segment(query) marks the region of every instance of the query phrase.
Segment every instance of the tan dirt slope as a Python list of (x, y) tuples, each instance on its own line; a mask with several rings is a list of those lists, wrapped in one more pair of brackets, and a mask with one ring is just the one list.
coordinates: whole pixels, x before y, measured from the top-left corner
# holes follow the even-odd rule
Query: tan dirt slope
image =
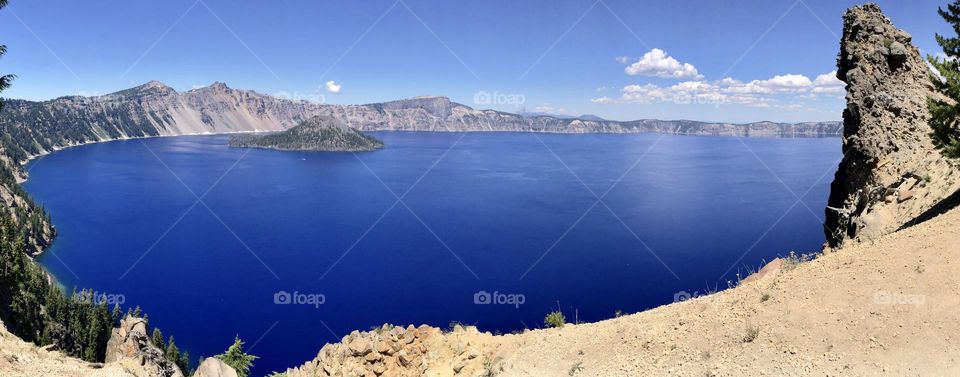
[(104, 365), (85, 362), (81, 360), (65, 356), (59, 352), (40, 349), (31, 343), (25, 342), (16, 336), (8, 332), (0, 321), (0, 376), (7, 377), (78, 377), (82, 376), (99, 377), (131, 377), (136, 376), (118, 364), (112, 364)]

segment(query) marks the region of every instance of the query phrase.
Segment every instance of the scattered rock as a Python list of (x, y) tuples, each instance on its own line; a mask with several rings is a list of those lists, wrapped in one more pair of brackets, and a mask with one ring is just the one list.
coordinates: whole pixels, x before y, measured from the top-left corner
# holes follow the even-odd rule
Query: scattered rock
[(777, 275), (782, 269), (784, 261), (782, 258), (777, 258), (768, 263), (755, 273), (748, 276), (740, 282), (742, 284), (746, 284), (751, 282), (763, 280), (763, 279)]
[(902, 189), (898, 191), (898, 196), (897, 200), (900, 202), (903, 202), (913, 198), (914, 195), (912, 191), (908, 189)]

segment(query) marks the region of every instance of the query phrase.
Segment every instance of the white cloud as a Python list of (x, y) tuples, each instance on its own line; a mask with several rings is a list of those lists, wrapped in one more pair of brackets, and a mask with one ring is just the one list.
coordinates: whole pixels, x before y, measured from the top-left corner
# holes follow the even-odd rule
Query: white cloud
[[(654, 48), (642, 56), (638, 61), (631, 64), (624, 69), (627, 74), (632, 76), (636, 75), (667, 78), (688, 79), (700, 79), (703, 77), (694, 66), (688, 63), (681, 63), (662, 50)], [(620, 61), (619, 57), (616, 61)]]
[(837, 72), (835, 70), (831, 72), (819, 75), (816, 77), (813, 83), (816, 85), (831, 86), (842, 86), (845, 84), (836, 77)]
[(756, 94), (793, 93), (806, 91), (813, 87), (813, 82), (807, 77), (803, 75), (793, 74), (787, 74), (783, 75), (777, 75), (772, 78), (764, 80), (754, 80), (747, 83), (743, 83), (736, 80), (729, 80), (725, 86), (724, 91), (729, 93)]
[(752, 94), (776, 94), (793, 93), (797, 94), (808, 93), (842, 93), (844, 89), (844, 83), (836, 78), (836, 71), (819, 75), (813, 80), (803, 75), (797, 74), (793, 74), (777, 75), (769, 79), (763, 80), (755, 80), (745, 83), (727, 77), (719, 82), (724, 86), (723, 91), (729, 93)]
[(722, 85), (728, 86), (737, 85), (743, 85), (742, 81), (737, 80), (730, 77), (726, 77), (722, 79), (718, 82)]
[(632, 103), (639, 104), (660, 103), (691, 104), (732, 104), (763, 108), (774, 107), (791, 110), (804, 109), (804, 100), (816, 100), (819, 93), (843, 93), (844, 83), (837, 79), (835, 71), (819, 75), (813, 80), (804, 75), (796, 74), (777, 75), (769, 79), (746, 82), (728, 77), (715, 81), (692, 80), (680, 82), (670, 86), (661, 86), (648, 83), (627, 85), (621, 89), (621, 96), (615, 99), (607, 97), (593, 98), (590, 102), (603, 104), (616, 103)]
[(614, 58), (614, 60), (618, 63), (622, 64), (626, 64), (629, 62), (630, 58), (631, 57), (625, 56), (619, 56)]
[(815, 93), (842, 93), (844, 90), (845, 84), (836, 77), (836, 71), (831, 71), (833, 72), (818, 75), (813, 82), (814, 86), (812, 91)]
[(325, 87), (328, 92), (336, 94), (341, 92), (342, 86), (341, 84), (338, 84), (334, 81), (330, 81), (326, 82)]
[(534, 112), (539, 113), (560, 114), (564, 114), (568, 111), (562, 107), (557, 107), (547, 104), (542, 105), (534, 107)]

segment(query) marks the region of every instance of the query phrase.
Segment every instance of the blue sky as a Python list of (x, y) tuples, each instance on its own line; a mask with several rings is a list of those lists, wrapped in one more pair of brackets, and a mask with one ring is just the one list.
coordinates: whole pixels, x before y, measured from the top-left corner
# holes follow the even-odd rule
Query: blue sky
[[(333, 1), (228, 1), (224, 0), (114, 1), (11, 0), (9, 7), (0, 11), (0, 43), (8, 44), (9, 52), (0, 62), (0, 72), (19, 75), (4, 97), (42, 99), (71, 94), (103, 94), (158, 79), (180, 91), (222, 80), (232, 87), (332, 103), (368, 103), (422, 95), (444, 95), (469, 106), (517, 112), (522, 109), (576, 115), (588, 113), (611, 119), (663, 118), (743, 122), (764, 120), (793, 121), (838, 120), (843, 107), (842, 90), (827, 74), (834, 71), (843, 9), (858, 2), (833, 0), (691, 1), (495, 1), (473, 2), (405, 0)], [(932, 33), (951, 32), (934, 11), (946, 1), (882, 1), (878, 2), (895, 24), (911, 33), (922, 52), (937, 52)]]

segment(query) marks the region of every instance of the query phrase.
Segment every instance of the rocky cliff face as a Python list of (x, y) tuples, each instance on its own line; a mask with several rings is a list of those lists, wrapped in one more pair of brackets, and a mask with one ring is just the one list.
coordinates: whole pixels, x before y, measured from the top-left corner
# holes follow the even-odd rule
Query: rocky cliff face
[(895, 230), (923, 213), (958, 189), (957, 165), (938, 152), (932, 140), (926, 98), (936, 95), (931, 84), (931, 72), (913, 45), (909, 34), (893, 26), (876, 4), (852, 7), (845, 13), (841, 50), (838, 57), (838, 78), (847, 84), (847, 106), (843, 114), (843, 159), (833, 181), (826, 216), (825, 230), (828, 244), (836, 248), (846, 242), (872, 239)]
[(238, 377), (237, 373), (233, 368), (216, 358), (211, 357), (203, 360), (199, 365), (192, 377)]
[(370, 332), (354, 332), (344, 337), (340, 343), (328, 344), (321, 349), (316, 358), (298, 367), (289, 369), (283, 373), (287, 377), (356, 376), (410, 377), (421, 376), (490, 376), (496, 374), (493, 338), (489, 333), (480, 333), (473, 327), (456, 326), (450, 333), (444, 333), (435, 327), (423, 326), (417, 328), (385, 325)]
[(164, 357), (163, 351), (152, 344), (147, 334), (147, 326), (143, 318), (127, 317), (121, 321), (119, 328), (115, 328), (107, 345), (105, 362), (122, 365), (125, 369), (140, 377), (185, 377), (179, 368)]

